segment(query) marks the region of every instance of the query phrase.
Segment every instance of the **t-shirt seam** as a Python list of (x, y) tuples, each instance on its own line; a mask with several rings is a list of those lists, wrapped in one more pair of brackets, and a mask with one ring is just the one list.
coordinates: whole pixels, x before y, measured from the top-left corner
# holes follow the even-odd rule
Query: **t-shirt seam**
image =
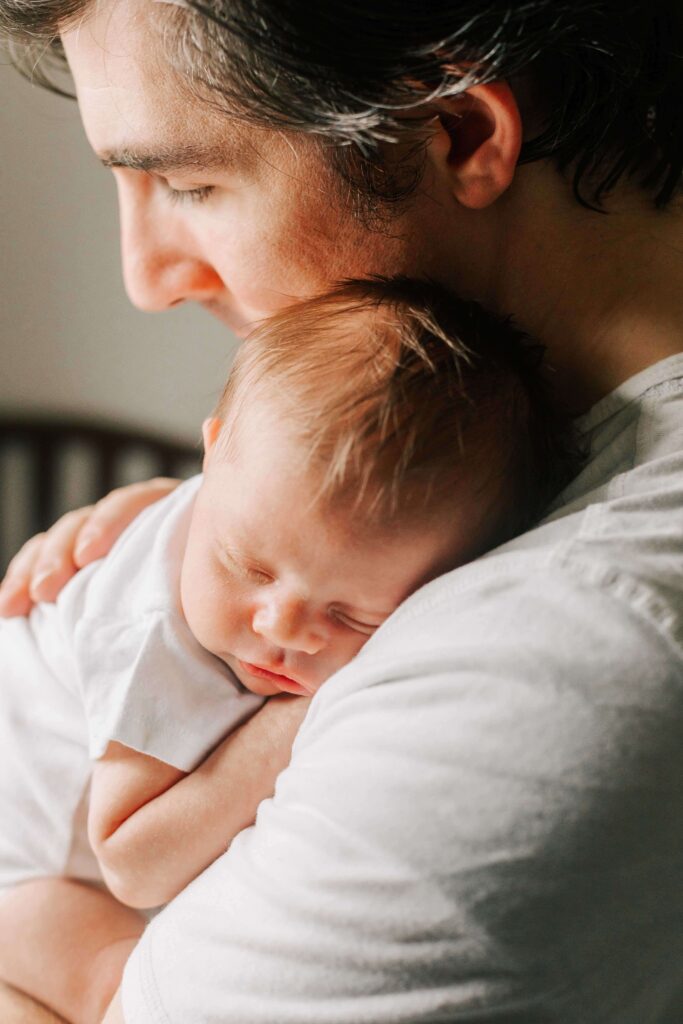
[(555, 562), (583, 585), (598, 586), (601, 593), (607, 596), (633, 613), (643, 622), (652, 625), (679, 657), (683, 658), (683, 643), (673, 634), (681, 632), (681, 616), (674, 611), (669, 603), (658, 596), (652, 585), (631, 573), (621, 571), (611, 563), (592, 560), (587, 563), (570, 551), (565, 551), (562, 555), (558, 552)]
[[(651, 393), (664, 385), (672, 386), (676, 381), (680, 381), (683, 390), (683, 369), (677, 369), (670, 375), (660, 379), (656, 379), (647, 384), (639, 391), (627, 397), (623, 396), (629, 385), (628, 379), (599, 401), (588, 411), (582, 416), (577, 417), (574, 422), (576, 428), (582, 435), (589, 434), (629, 408), (635, 403), (643, 403)], [(680, 361), (683, 357), (683, 353), (677, 353), (659, 362)], [(593, 416), (602, 406), (607, 411), (593, 422)], [(640, 372), (645, 374), (654, 370), (658, 362)], [(634, 377), (641, 375), (636, 373)]]
[(153, 933), (150, 928), (147, 933), (150, 937), (142, 948), (143, 958), (142, 969), (140, 973), (144, 997), (156, 1019), (163, 1021), (163, 1024), (172, 1024), (171, 1019), (166, 1010), (162, 1001), (161, 996), (154, 969), (151, 946)]
[[(645, 416), (641, 414), (638, 418), (636, 425), (634, 442), (632, 455), (633, 469), (642, 463), (642, 453), (647, 450), (647, 441), (651, 441), (652, 437), (652, 424), (651, 417)], [(646, 400), (644, 395), (643, 407), (644, 409)]]

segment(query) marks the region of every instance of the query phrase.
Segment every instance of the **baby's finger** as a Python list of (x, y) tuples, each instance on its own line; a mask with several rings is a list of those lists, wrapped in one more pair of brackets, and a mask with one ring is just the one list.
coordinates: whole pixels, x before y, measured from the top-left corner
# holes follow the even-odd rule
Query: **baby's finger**
[(129, 485), (113, 491), (97, 503), (78, 534), (74, 554), (74, 559), (77, 566), (82, 567), (97, 559), (105, 556), (123, 531), (144, 509), (172, 492), (178, 486), (179, 480), (159, 477), (142, 483)]
[(9, 564), (6, 574), (0, 586), (0, 617), (24, 616), (29, 613), (33, 605), (29, 592), (30, 582), (35, 564), (44, 540), (44, 534), (38, 534), (25, 543)]
[(67, 513), (61, 517), (44, 536), (43, 542), (33, 568), (30, 585), (30, 595), (33, 601), (54, 601), (65, 584), (75, 575), (77, 568), (74, 558), (74, 549), (78, 535), (83, 525), (92, 513), (91, 506)]

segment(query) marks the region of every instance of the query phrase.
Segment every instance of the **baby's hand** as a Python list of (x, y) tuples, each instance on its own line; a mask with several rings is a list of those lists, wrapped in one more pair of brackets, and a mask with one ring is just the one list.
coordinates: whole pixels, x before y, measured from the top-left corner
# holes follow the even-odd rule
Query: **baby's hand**
[(0, 588), (0, 616), (7, 617), (28, 614), (35, 603), (42, 601), (54, 601), (63, 587), (78, 570), (93, 561), (106, 555), (122, 532), (142, 510), (173, 491), (179, 482), (168, 478), (156, 478), (148, 481), (123, 487), (113, 491), (96, 504), (64, 515), (46, 533), (38, 534), (25, 544), (11, 562)]

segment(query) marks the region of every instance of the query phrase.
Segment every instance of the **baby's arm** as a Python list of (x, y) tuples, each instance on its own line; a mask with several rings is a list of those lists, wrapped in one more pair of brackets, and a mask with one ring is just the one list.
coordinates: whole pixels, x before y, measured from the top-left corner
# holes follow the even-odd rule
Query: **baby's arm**
[(283, 695), (270, 699), (258, 713), (223, 741), (199, 767), (189, 774), (116, 743), (110, 743), (105, 756), (97, 762), (93, 778), (88, 833), (107, 885), (121, 902), (137, 908), (155, 907), (171, 899), (229, 846), (236, 833), (253, 822), (258, 804), (273, 792), (276, 778), (289, 762), (292, 744), (311, 700)]

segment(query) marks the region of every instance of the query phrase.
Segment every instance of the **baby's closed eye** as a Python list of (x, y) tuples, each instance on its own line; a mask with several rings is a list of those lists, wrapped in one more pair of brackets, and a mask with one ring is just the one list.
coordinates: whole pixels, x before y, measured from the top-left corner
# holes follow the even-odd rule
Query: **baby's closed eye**
[(330, 614), (338, 621), (344, 625), (358, 632), (370, 635), (375, 632), (383, 620), (378, 621), (357, 617), (346, 612), (340, 609), (331, 609)]

